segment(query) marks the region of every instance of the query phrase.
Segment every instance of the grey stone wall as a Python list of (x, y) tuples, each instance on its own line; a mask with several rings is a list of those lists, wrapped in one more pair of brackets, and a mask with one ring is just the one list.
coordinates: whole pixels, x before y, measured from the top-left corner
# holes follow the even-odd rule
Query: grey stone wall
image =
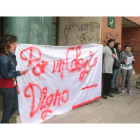
[(59, 29), (59, 45), (62, 46), (67, 46), (83, 44), (98, 43), (100, 43), (100, 26), (101, 18), (99, 17), (62, 17), (60, 18)]

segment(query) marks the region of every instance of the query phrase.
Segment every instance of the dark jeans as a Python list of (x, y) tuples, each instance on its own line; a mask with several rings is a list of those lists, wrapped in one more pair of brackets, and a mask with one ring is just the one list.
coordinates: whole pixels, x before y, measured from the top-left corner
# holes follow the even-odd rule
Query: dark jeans
[(15, 88), (0, 88), (0, 92), (2, 93), (3, 97), (3, 114), (1, 123), (9, 123), (9, 120), (12, 115), (18, 108), (18, 96), (17, 89)]
[(110, 93), (111, 85), (111, 82), (113, 74), (105, 73), (104, 76), (103, 89), (103, 95), (111, 94)]

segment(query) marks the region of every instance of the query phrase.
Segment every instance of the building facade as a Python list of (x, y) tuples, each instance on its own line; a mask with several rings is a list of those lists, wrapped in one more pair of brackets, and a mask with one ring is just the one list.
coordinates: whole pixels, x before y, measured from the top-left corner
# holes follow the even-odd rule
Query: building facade
[(48, 44), (46, 45), (69, 46), (83, 44), (95, 43), (97, 44), (101, 43), (105, 46), (109, 38), (113, 38), (116, 42), (120, 42), (123, 50), (124, 45), (128, 44), (131, 48), (136, 60), (136, 64), (135, 62), (134, 67), (136, 73), (140, 73), (140, 58), (138, 54), (140, 53), (140, 17), (1, 17), (0, 20), (0, 36), (4, 34), (11, 33), (17, 36), (18, 36), (18, 43), (35, 44), (41, 44), (39, 45)]
[[(105, 46), (107, 43), (108, 39), (113, 38), (117, 42), (121, 43), (122, 47), (122, 51), (124, 46), (124, 45), (128, 44), (130, 46), (136, 60), (136, 64), (135, 62), (134, 67), (136, 73), (140, 73), (140, 21), (140, 17), (0, 17), (0, 36), (11, 33), (17, 36), (18, 38), (18, 43), (33, 44), (47, 45), (62, 46), (70, 46), (74, 45), (94, 43), (97, 44), (102, 44)], [(0, 93), (0, 110), (2, 107), (2, 98)]]

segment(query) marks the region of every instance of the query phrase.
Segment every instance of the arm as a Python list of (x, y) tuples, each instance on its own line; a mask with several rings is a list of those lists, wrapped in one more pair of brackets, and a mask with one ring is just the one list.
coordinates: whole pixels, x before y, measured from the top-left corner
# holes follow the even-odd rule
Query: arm
[(121, 64), (125, 64), (125, 62), (121, 62)]
[(2, 78), (17, 78), (15, 77), (20, 76), (20, 71), (17, 71), (13, 69), (14, 70), (8, 71), (10, 61), (12, 61), (6, 56), (2, 56), (1, 59), (1, 65), (0, 63), (1, 67), (1, 74)]
[(125, 63), (126, 59), (124, 57), (124, 52), (122, 52), (121, 55), (121, 64), (125, 64), (126, 62)]
[(106, 49), (107, 48), (103, 47), (103, 61), (105, 56), (106, 50)]
[(132, 61), (132, 64), (136, 63), (134, 62), (136, 61)]
[(114, 48), (115, 55), (116, 57), (114, 59), (118, 60), (116, 49)]
[[(133, 58), (133, 61), (132, 59), (132, 64), (136, 63), (135, 62), (135, 58)], [(132, 56), (134, 57), (134, 55), (132, 52)]]
[(103, 56), (102, 60), (104, 60), (105, 54), (103, 52)]

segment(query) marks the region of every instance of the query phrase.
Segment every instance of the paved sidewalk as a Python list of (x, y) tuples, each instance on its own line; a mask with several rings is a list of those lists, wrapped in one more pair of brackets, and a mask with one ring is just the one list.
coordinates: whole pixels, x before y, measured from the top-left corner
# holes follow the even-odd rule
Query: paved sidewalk
[(85, 105), (73, 110), (59, 116), (56, 116), (44, 122), (45, 123), (140, 123), (140, 89), (136, 88), (135, 85), (136, 80), (133, 80), (132, 83), (132, 88), (131, 88), (133, 93), (132, 95), (128, 94), (128, 93), (124, 95), (118, 95), (114, 94), (114, 97), (108, 97), (108, 99), (100, 99), (86, 105)]
[[(104, 99), (102, 98), (93, 102), (80, 107), (76, 109), (70, 111), (66, 113), (59, 116), (55, 116), (52, 118), (42, 123), (140, 123), (140, 89), (136, 88), (135, 86), (136, 80), (133, 80), (132, 83), (132, 88), (131, 88), (133, 93), (132, 95), (128, 94), (122, 95), (118, 94), (117, 96), (115, 93), (114, 97), (108, 97), (108, 99)], [(20, 123), (20, 117), (18, 112), (17, 112), (11, 117), (10, 122), (11, 123)], [(2, 110), (0, 107), (0, 119), (1, 121), (2, 114)]]

